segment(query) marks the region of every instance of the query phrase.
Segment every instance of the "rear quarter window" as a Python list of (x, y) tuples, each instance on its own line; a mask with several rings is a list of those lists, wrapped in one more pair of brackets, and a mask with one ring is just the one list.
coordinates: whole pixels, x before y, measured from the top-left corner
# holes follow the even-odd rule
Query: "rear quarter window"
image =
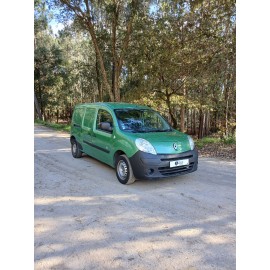
[(80, 125), (82, 124), (83, 114), (84, 116), (84, 110), (86, 109), (82, 108), (76, 108), (74, 111), (72, 120), (73, 122), (74, 123)]
[(97, 111), (93, 108), (86, 108), (85, 116), (84, 117), (83, 126), (89, 128), (93, 127), (94, 118), (95, 116), (95, 111)]

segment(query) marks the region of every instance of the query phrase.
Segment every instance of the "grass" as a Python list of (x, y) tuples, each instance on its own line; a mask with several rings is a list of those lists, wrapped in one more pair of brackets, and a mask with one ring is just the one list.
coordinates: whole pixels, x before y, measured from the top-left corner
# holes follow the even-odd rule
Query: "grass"
[(224, 144), (236, 144), (236, 138), (234, 137), (227, 137), (229, 138), (225, 138), (222, 140)]
[(47, 122), (40, 120), (35, 120), (35, 123), (43, 125), (54, 129), (57, 130), (63, 131), (70, 132), (70, 124), (60, 124)]
[(223, 138), (215, 137), (204, 137), (204, 138), (196, 140), (195, 142), (196, 146), (200, 149), (204, 147), (205, 145), (214, 144), (218, 144), (235, 145), (236, 143), (236, 138), (234, 137)]

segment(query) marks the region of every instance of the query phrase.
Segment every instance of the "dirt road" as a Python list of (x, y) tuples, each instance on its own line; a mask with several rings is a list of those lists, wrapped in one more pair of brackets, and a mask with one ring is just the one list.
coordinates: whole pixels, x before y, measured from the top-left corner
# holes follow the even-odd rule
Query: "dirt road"
[(230, 270), (235, 269), (236, 260), (235, 251), (235, 209), (236, 205), (235, 174), (235, 162), (223, 161), (215, 159), (200, 158), (198, 172), (178, 177), (152, 181), (136, 181), (133, 185), (126, 186), (119, 183), (113, 169), (88, 156), (84, 156), (80, 159), (74, 159), (70, 152), (69, 134), (54, 131), (42, 126), (35, 126), (35, 269), (161, 269), (202, 270), (207, 269)]

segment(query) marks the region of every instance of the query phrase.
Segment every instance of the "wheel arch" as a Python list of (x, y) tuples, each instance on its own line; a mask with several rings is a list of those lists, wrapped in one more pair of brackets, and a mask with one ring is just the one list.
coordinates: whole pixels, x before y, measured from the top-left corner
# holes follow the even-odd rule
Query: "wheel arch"
[(71, 135), (73, 136), (70, 136), (70, 143), (71, 143), (75, 140), (76, 140), (75, 136)]
[(76, 139), (74, 135), (70, 136), (70, 141), (71, 145), (74, 141), (76, 141), (80, 150), (83, 151), (83, 147), (82, 146)]
[(113, 160), (114, 169), (116, 166), (116, 162), (117, 158), (121, 155), (126, 155), (126, 153), (125, 152), (121, 150), (118, 150), (114, 153)]

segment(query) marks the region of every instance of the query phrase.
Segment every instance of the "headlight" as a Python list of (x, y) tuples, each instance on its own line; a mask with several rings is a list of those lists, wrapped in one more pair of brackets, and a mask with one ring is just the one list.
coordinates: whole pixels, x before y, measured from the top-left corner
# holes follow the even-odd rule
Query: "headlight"
[(154, 148), (151, 143), (146, 140), (141, 138), (137, 138), (135, 141), (135, 143), (138, 149), (143, 152), (150, 153), (155, 155), (157, 154), (155, 149)]
[(189, 136), (188, 137), (188, 138), (191, 150), (193, 150), (195, 146), (193, 139)]

